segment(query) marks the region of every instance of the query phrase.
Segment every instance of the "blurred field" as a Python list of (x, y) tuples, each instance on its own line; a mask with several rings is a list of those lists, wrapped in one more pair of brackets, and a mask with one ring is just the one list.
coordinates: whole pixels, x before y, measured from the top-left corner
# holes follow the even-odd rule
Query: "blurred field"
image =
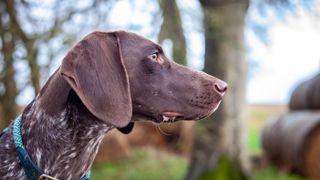
[[(284, 105), (249, 105), (248, 108), (248, 116), (249, 118), (247, 122), (247, 128), (248, 132), (247, 137), (247, 142), (246, 146), (250, 155), (261, 156), (263, 152), (261, 144), (261, 131), (264, 125), (267, 121), (287, 112), (287, 107)], [(265, 165), (261, 168), (262, 167), (255, 167), (253, 163), (252, 168), (252, 179), (255, 180), (301, 180), (305, 179), (296, 175), (288, 174), (281, 172), (277, 169), (269, 165)]]
[[(112, 179), (123, 180), (147, 180), (155, 178), (158, 180), (178, 180), (183, 179), (187, 171), (188, 165), (188, 158), (161, 150), (149, 147), (150, 148), (141, 148), (133, 150), (131, 158), (124, 160), (110, 162), (92, 167), (92, 180), (108, 180)], [(262, 154), (262, 149), (260, 141), (260, 133), (265, 123), (269, 120), (276, 117), (281, 114), (285, 113), (287, 110), (285, 105), (250, 105), (248, 108), (248, 115), (247, 128), (248, 132), (247, 136), (246, 145), (248, 151), (250, 155), (259, 156)], [(270, 166), (256, 167), (253, 164), (251, 176), (253, 180), (302, 180), (303, 178), (293, 175), (286, 174)]]
[(250, 154), (260, 154), (262, 151), (260, 141), (260, 133), (264, 125), (267, 121), (280, 115), (284, 113), (288, 110), (287, 109), (285, 105), (249, 105), (248, 108), (248, 115), (247, 128), (248, 132), (247, 137), (247, 145), (246, 145)]
[(145, 180), (152, 179), (156, 177), (157, 180), (168, 180), (183, 179), (187, 169), (187, 159), (167, 152), (156, 150), (152, 148), (142, 148), (134, 150), (133, 155), (130, 159), (123, 161), (118, 161), (97, 166), (92, 169), (92, 180), (108, 180), (112, 179), (123, 180)]
[[(154, 149), (155, 148), (142, 148), (134, 150), (133, 155), (129, 160), (121, 161), (117, 161), (100, 165), (93, 167), (92, 175), (92, 179), (97, 180), (117, 179), (120, 180), (146, 180), (154, 178), (161, 180), (179, 180), (184, 178), (188, 165), (188, 160), (184, 157), (174, 154)], [(247, 126), (248, 132), (246, 145), (250, 155), (260, 155), (262, 152), (260, 141), (260, 132), (266, 121), (279, 115), (287, 111), (285, 106), (277, 105), (252, 105), (248, 107), (248, 117)], [(279, 171), (276, 169), (267, 165), (262, 167), (252, 167), (252, 171), (251, 175), (253, 180), (302, 180), (303, 178), (293, 175), (289, 175)]]

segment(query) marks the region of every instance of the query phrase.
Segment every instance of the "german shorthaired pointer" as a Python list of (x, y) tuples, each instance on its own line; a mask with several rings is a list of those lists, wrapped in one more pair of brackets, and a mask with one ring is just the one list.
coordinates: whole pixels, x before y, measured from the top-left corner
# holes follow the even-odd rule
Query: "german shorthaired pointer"
[[(134, 121), (142, 119), (151, 120), (155, 122), (173, 122), (179, 120), (199, 120), (213, 113), (220, 103), (227, 89), (226, 83), (205, 73), (191, 70), (168, 59), (160, 46), (136, 34), (122, 31), (114, 32), (93, 32), (80, 41), (68, 52), (59, 68), (50, 78), (35, 99), (25, 109), (22, 114), (22, 135), (25, 148), (33, 162), (47, 174), (58, 179), (76, 180), (83, 176), (90, 168), (97, 152), (100, 143), (105, 134), (113, 128), (117, 128), (121, 131), (127, 133), (132, 129)], [(26, 175), (18, 159), (13, 140), (13, 129), (12, 124), (6, 133), (0, 137), (0, 179), (20, 180), (27, 179)]]

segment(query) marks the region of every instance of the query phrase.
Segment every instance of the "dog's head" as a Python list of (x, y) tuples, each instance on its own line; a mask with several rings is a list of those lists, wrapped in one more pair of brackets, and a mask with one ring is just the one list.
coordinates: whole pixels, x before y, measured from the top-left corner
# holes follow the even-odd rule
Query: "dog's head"
[(63, 61), (60, 72), (91, 113), (101, 120), (116, 127), (126, 127), (128, 123), (141, 118), (152, 120), (156, 122), (171, 122), (179, 120), (196, 120), (201, 119), (209, 115), (215, 111), (219, 105), (226, 91), (227, 87), (226, 83), (214, 77), (202, 72), (192, 70), (186, 67), (179, 65), (168, 59), (160, 46), (136, 34), (122, 31), (108, 32), (95, 32), (88, 35), (75, 46), (69, 52)]

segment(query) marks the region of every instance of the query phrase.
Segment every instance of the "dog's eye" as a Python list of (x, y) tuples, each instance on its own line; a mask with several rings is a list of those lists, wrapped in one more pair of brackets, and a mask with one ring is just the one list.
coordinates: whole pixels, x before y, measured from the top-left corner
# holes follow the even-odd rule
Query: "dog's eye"
[(164, 62), (164, 61), (161, 57), (160, 55), (159, 57), (159, 52), (156, 52), (148, 56), (149, 59), (160, 64), (163, 64)]
[(156, 52), (148, 56), (149, 59), (153, 61), (157, 62), (158, 56), (158, 52)]

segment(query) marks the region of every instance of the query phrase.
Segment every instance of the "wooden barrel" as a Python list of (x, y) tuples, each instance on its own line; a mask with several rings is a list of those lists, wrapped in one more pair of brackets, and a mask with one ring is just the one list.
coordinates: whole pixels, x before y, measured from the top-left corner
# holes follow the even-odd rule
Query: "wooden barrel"
[(262, 145), (266, 156), (271, 163), (283, 169), (298, 173), (316, 179), (320, 179), (320, 111), (296, 111), (284, 115), (267, 123), (263, 129), (262, 134)]
[(292, 110), (312, 109), (320, 109), (320, 74), (317, 75), (311, 79), (303, 82), (295, 88), (290, 98), (289, 104), (289, 108)]

